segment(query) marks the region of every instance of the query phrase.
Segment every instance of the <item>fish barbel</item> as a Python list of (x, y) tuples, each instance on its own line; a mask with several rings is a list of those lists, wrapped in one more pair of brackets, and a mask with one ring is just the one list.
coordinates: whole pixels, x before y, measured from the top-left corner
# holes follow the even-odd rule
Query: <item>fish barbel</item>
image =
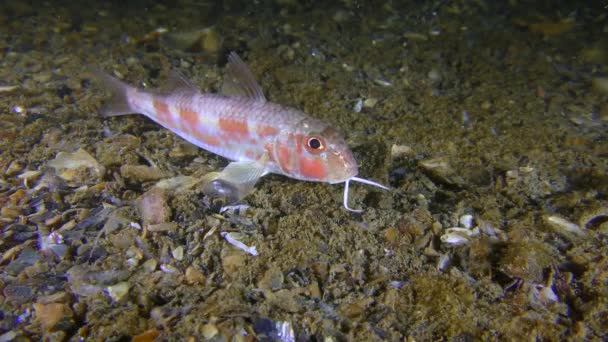
[(356, 162), (342, 135), (336, 130), (322, 121), (311, 117), (299, 110), (267, 101), (260, 86), (247, 66), (236, 53), (232, 52), (229, 56), (222, 94), (203, 93), (182, 77), (173, 74), (166, 90), (146, 90), (135, 88), (101, 71), (94, 71), (97, 77), (114, 96), (105, 104), (102, 114), (108, 116), (141, 113), (192, 144), (233, 161), (220, 172), (213, 172), (205, 176), (204, 192), (213, 195), (223, 195), (238, 201), (251, 191), (259, 178), (271, 172), (300, 180), (331, 183), (345, 183), (344, 206), (349, 211), (360, 211), (348, 207), (349, 181), (356, 181), (389, 190), (385, 185), (357, 177), (358, 169)]

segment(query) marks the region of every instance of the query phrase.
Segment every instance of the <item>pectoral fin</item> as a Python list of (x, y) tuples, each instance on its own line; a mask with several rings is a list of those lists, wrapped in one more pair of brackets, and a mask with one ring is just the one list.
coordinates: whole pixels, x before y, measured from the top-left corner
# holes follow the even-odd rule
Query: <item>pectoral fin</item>
[(265, 175), (266, 171), (262, 164), (256, 161), (250, 162), (233, 162), (228, 165), (220, 172), (213, 172), (206, 175), (203, 180), (203, 192), (207, 195), (213, 197), (224, 197), (231, 203), (237, 202), (252, 192), (258, 179)]

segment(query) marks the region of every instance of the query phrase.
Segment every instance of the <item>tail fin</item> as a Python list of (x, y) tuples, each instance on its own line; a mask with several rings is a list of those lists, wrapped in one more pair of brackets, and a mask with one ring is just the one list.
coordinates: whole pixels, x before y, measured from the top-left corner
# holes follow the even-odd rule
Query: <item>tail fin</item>
[(135, 113), (129, 102), (128, 96), (128, 92), (132, 87), (118, 79), (97, 68), (92, 68), (91, 72), (103, 87), (111, 93), (112, 97), (105, 102), (101, 112), (102, 116), (115, 116)]

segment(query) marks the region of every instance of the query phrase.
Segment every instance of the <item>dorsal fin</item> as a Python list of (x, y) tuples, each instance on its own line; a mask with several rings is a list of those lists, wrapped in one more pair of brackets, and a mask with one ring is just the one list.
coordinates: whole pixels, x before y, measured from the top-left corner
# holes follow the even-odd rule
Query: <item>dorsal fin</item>
[(266, 98), (261, 87), (257, 82), (250, 69), (235, 52), (231, 52), (228, 57), (228, 63), (226, 69), (226, 75), (223, 83), (221, 92), (225, 95), (230, 96), (248, 97), (260, 101), (265, 102)]
[(199, 92), (198, 88), (194, 85), (180, 72), (175, 70), (170, 70), (165, 85), (160, 89), (164, 92), (172, 93), (177, 92), (188, 93)]

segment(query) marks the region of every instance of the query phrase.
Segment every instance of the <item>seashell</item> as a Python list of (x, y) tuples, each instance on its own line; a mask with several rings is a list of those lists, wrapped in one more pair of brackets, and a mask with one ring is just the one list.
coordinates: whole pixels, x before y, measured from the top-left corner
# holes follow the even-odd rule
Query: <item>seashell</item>
[(580, 236), (585, 236), (586, 234), (584, 230), (580, 226), (565, 219), (561, 217), (554, 215), (550, 215), (544, 217), (545, 222), (555, 231), (559, 234), (574, 234)]
[[(440, 237), (441, 241), (446, 244), (454, 246), (462, 246), (468, 244), (470, 241), (468, 235), (464, 235), (458, 232), (452, 231), (453, 232), (448, 232)], [(463, 229), (465, 228), (461, 228), (459, 229)]]

